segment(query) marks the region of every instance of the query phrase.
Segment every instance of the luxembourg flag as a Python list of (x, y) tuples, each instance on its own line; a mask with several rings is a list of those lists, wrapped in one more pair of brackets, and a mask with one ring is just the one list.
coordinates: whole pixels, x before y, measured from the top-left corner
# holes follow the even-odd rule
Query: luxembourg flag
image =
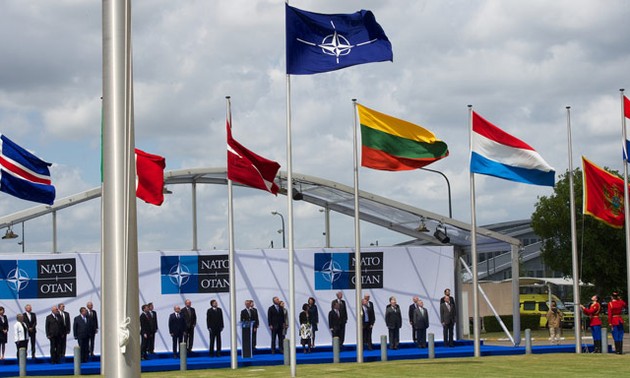
[(472, 173), (484, 174), (516, 182), (553, 187), (555, 182), (555, 170), (529, 145), (495, 126), (473, 111), (472, 116), (472, 139), (470, 169)]

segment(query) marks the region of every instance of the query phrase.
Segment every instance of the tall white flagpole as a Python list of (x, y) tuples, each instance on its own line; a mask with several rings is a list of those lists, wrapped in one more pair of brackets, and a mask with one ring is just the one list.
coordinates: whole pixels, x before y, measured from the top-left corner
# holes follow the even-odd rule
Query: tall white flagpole
[(102, 357), (102, 375), (110, 377), (140, 377), (139, 319), (137, 315), (139, 311), (137, 241), (133, 107), (133, 89), (131, 39), (131, 0), (103, 0), (103, 147), (102, 228), (101, 253), (102, 267)]
[(627, 159), (628, 153), (626, 145), (627, 138), (626, 123), (624, 97), (625, 99), (624, 89), (620, 89), (621, 111), (622, 137), (623, 138), (622, 143), (624, 154), (623, 166), (624, 178), (624, 202), (625, 224), (626, 255), (627, 273), (627, 293), (629, 299), (630, 297), (630, 222), (630, 209), (629, 200), (628, 177), (628, 163)]
[[(228, 223), (229, 245), (229, 278), (230, 286), (229, 290), (230, 302), (230, 344), (231, 368), (235, 370), (238, 366), (237, 357), (237, 339), (236, 334), (237, 330), (236, 323), (236, 288), (235, 271), (234, 236), (233, 213), (233, 191), (232, 180), (228, 179)], [(230, 129), (232, 128), (231, 103), (230, 96), (226, 96), (226, 116)]]
[(574, 173), (573, 169), (572, 148), (572, 138), (570, 118), (570, 106), (567, 106), (567, 123), (568, 145), (569, 177), (570, 206), (571, 220), (572, 261), (573, 290), (574, 302), (575, 326), (574, 325), (576, 345), (575, 343), (575, 349), (576, 353), (581, 353), (581, 336), (580, 332), (581, 325), (580, 306), (579, 308), (580, 298), (578, 262), (577, 240), (576, 221), (575, 198), (573, 178)]
[[(292, 156), (291, 115), (291, 78), (288, 73), (286, 76), (286, 90), (287, 94), (286, 103), (286, 117), (287, 123), (286, 127), (287, 161), (287, 203), (288, 225), (287, 229), (288, 235), (288, 252), (289, 274), (289, 315), (289, 325), (290, 347), (290, 363), (291, 377), (296, 377), (296, 331), (295, 312), (298, 308), (295, 301), (294, 255), (293, 206)], [(285, 56), (289, 52), (285, 51)], [(285, 3), (290, 4), (288, 0)]]
[[(474, 345), (474, 357), (481, 357), (480, 348), (480, 332), (479, 309), (478, 271), (477, 241), (476, 234), (476, 214), (474, 173), (470, 171), (470, 191), (471, 213), (471, 254), (472, 276), (473, 310), (473, 323)], [(469, 146), (470, 154), (472, 155), (473, 144), (472, 113), (472, 105), (468, 105), (469, 111), (469, 121), (470, 135)]]
[(363, 344), (362, 321), (360, 317), (360, 310), (362, 307), (362, 297), (361, 299), (362, 285), (361, 258), (360, 235), (360, 219), (359, 196), (359, 181), (358, 168), (359, 164), (358, 155), (358, 125), (357, 106), (356, 99), (352, 99), (353, 103), (354, 121), (353, 143), (354, 151), (354, 155), (353, 159), (354, 165), (354, 217), (355, 239), (355, 294), (356, 316), (356, 335), (357, 363), (363, 363)]

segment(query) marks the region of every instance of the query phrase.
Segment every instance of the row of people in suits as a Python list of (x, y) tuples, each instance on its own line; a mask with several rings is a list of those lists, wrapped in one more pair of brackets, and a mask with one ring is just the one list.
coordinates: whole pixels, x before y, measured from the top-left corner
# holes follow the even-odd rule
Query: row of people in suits
[[(194, 335), (194, 328), (197, 322), (196, 310), (191, 306), (191, 302), (188, 298), (183, 309), (179, 305), (175, 305), (168, 321), (169, 333), (172, 339), (172, 350), (174, 359), (179, 357), (179, 345), (185, 341), (188, 352), (192, 350)], [(221, 351), (221, 334), (224, 328), (224, 318), (222, 309), (218, 307), (218, 301), (213, 298), (210, 302), (210, 307), (207, 311), (206, 316), (206, 326), (209, 332), (209, 352), (210, 356), (219, 356)], [(142, 314), (141, 316), (141, 330), (142, 328)], [(142, 356), (146, 359), (146, 353)]]
[[(50, 357), (51, 363), (56, 364), (62, 362), (65, 357), (67, 342), (67, 335), (78, 325), (71, 323), (71, 316), (65, 309), (64, 303), (60, 303), (51, 307), (51, 312), (45, 317), (45, 333), (50, 345)], [(14, 339), (18, 352), (20, 348), (25, 348), (28, 356), (28, 348), (30, 343), (30, 351), (32, 359), (36, 359), (37, 327), (37, 315), (32, 309), (32, 305), (28, 304), (25, 307), (25, 312), (17, 314), (16, 321), (13, 328), (14, 332)], [(80, 333), (85, 335), (86, 346), (82, 348), (82, 353), (89, 355), (93, 355), (95, 334), (98, 332), (98, 318), (96, 313), (93, 309), (92, 302), (88, 302), (86, 307), (81, 307), (81, 311), (85, 310), (85, 314), (86, 320), (84, 329)], [(7, 317), (4, 313), (4, 308), (0, 306), (0, 359), (4, 359), (5, 346), (8, 340), (8, 332), (9, 326)], [(75, 339), (79, 340), (76, 333), (78, 331), (75, 329)]]
[[(174, 310), (169, 317), (169, 333), (173, 341), (172, 349), (174, 357), (178, 357), (178, 347), (182, 341), (186, 343), (187, 349), (191, 351), (194, 338), (194, 329), (197, 323), (196, 311), (191, 305), (191, 301), (186, 298), (184, 309), (174, 305)], [(288, 312), (279, 297), (273, 297), (273, 303), (267, 310), (268, 325), (271, 333), (271, 352), (283, 351), (283, 342), (288, 325)], [(206, 315), (206, 326), (209, 332), (210, 340), (209, 356), (219, 356), (221, 349), (221, 334), (224, 328), (224, 319), (222, 310), (218, 306), (218, 302), (212, 299)], [(429, 316), (422, 301), (416, 296), (409, 308), (408, 316), (413, 332), (413, 338), (420, 348), (426, 348), (426, 331), (429, 326)], [(328, 315), (329, 328), (333, 337), (339, 337), (341, 347), (345, 340), (345, 330), (348, 319), (347, 307), (341, 290), (331, 302), (331, 309)], [(389, 333), (390, 349), (398, 349), (400, 340), (399, 330), (402, 326), (402, 314), (396, 298), (391, 296), (385, 310), (385, 320)], [(450, 290), (446, 289), (440, 305), (440, 320), (444, 328), (444, 338), (446, 345), (453, 346), (453, 328), (456, 317), (455, 304), (450, 294)], [(146, 304), (141, 315), (141, 329), (144, 345), (141, 349), (142, 357), (147, 359), (147, 354), (152, 352), (151, 346), (157, 327), (157, 315), (152, 308), (152, 304)], [(362, 324), (363, 340), (368, 349), (372, 350), (372, 330), (376, 320), (374, 306), (370, 299), (370, 295), (365, 294), (359, 314)], [(252, 348), (256, 348), (257, 331), (260, 324), (258, 311), (254, 306), (253, 300), (245, 300), (245, 306), (240, 315), (241, 322), (251, 322), (252, 334)], [(311, 334), (310, 347), (314, 346), (318, 320), (317, 309), (314, 298), (309, 298), (308, 305), (309, 321), (311, 325)]]
[[(415, 296), (412, 303), (409, 307), (408, 316), (414, 342), (421, 348), (426, 348), (426, 331), (430, 325), (428, 312), (420, 298)], [(443, 336), (445, 345), (453, 347), (454, 343), (454, 326), (457, 316), (455, 303), (450, 294), (450, 289), (446, 288), (440, 302), (440, 321), (443, 327)], [(348, 319), (346, 303), (343, 298), (343, 294), (340, 290), (331, 304), (331, 309), (328, 316), (330, 330), (332, 337), (339, 337), (340, 346), (342, 346), (345, 338), (345, 329)], [(400, 341), (400, 329), (402, 325), (402, 314), (396, 298), (391, 296), (385, 310), (385, 322), (389, 332), (389, 349), (398, 349)], [(373, 350), (372, 339), (372, 331), (375, 321), (374, 305), (370, 300), (370, 295), (365, 295), (362, 301), (359, 317), (362, 324), (362, 333), (364, 346), (369, 350)]]

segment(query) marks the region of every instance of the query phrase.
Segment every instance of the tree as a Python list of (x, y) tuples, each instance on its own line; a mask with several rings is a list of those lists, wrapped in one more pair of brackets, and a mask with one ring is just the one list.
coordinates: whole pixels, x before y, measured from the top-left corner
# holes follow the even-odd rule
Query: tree
[[(574, 171), (573, 181), (574, 185), (576, 216), (576, 230), (578, 258), (579, 263), (578, 270), (581, 280), (595, 285), (594, 292), (603, 295), (607, 295), (614, 290), (625, 291), (626, 285), (626, 265), (625, 236), (624, 229), (616, 229), (588, 215), (583, 215), (583, 206), (582, 173), (579, 168)], [(572, 259), (569, 172), (567, 171), (556, 184), (553, 195), (539, 197), (532, 218), (532, 227), (535, 232), (542, 240), (542, 254), (543, 260), (551, 269), (562, 272), (566, 276), (572, 276)], [(619, 173), (608, 170), (613, 174)]]

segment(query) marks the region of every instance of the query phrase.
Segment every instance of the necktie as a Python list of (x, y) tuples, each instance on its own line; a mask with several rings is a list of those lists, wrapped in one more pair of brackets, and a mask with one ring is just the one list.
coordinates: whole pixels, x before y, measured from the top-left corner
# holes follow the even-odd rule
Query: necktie
[(176, 313), (176, 318), (179, 319), (179, 313)]
[(86, 317), (82, 317), (85, 324), (86, 322), (87, 324), (87, 318)]

